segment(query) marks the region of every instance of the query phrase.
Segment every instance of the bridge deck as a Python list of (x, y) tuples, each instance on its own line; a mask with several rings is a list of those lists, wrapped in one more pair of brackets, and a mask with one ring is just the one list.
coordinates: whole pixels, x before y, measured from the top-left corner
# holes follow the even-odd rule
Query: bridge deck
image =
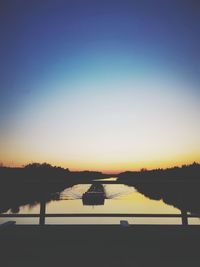
[(120, 226), (86, 226), (59, 226), (53, 225), (51, 226), (14, 226), (0, 231), (1, 247), (1, 260), (2, 266), (35, 266), (89, 266), (96, 267), (101, 266), (117, 267), (136, 266), (140, 267), (147, 266), (163, 266), (161, 267), (178, 266), (184, 267), (193, 266), (199, 266), (200, 226), (139, 226), (137, 225), (124, 228)]

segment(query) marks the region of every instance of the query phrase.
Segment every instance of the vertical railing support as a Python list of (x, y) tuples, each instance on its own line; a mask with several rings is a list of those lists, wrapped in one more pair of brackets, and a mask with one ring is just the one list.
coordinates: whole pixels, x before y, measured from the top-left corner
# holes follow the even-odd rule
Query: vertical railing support
[(45, 218), (46, 204), (45, 200), (41, 200), (40, 205), (40, 214), (39, 225), (41, 226), (45, 225)]
[(187, 212), (186, 210), (181, 210), (182, 220), (182, 225), (188, 225), (188, 221)]

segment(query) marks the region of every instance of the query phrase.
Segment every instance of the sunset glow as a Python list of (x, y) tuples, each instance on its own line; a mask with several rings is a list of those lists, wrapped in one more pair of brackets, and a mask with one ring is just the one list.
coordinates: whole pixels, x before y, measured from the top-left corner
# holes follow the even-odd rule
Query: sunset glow
[[(75, 170), (96, 170), (115, 173), (127, 170), (149, 169), (186, 164), (200, 161), (200, 132), (199, 77), (196, 72), (199, 67), (199, 52), (196, 47), (198, 27), (195, 23), (195, 13), (185, 19), (183, 10), (173, 14), (170, 5), (164, 9), (157, 7), (157, 11), (147, 8), (149, 17), (144, 14), (143, 6), (130, 4), (121, 8), (117, 5), (92, 5), (78, 7), (70, 2), (70, 6), (61, 3), (55, 6), (60, 11), (52, 13), (53, 9), (42, 6), (29, 10), (27, 5), (17, 6), (13, 9), (6, 8), (5, 32), (10, 32), (10, 28), (14, 26), (11, 39), (5, 34), (5, 43), (1, 53), (7, 53), (7, 57), (3, 61), (5, 78), (1, 81), (0, 154), (0, 163), (10, 166), (20, 166), (32, 162), (45, 162)], [(12, 49), (11, 43), (15, 43), (15, 50)], [(10, 17), (14, 17), (13, 21), (8, 23)]]

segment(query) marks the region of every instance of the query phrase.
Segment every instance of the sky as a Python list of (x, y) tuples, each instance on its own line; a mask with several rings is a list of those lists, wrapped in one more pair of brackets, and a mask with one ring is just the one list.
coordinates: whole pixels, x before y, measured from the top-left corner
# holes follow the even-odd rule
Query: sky
[(88, 0), (25, 1), (3, 0), (0, 4), (0, 59), (0, 164), (19, 167), (31, 162), (45, 162), (75, 170), (95, 170), (107, 172), (118, 172), (126, 170), (137, 170), (141, 168), (158, 168), (191, 163), (200, 160), (200, 38), (200, 2), (192, 0), (188, 1), (143, 0), (137, 1)]

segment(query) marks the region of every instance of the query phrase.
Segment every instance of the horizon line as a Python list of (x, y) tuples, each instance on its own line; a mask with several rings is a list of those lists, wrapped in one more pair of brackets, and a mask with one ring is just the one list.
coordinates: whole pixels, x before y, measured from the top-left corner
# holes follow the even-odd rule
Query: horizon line
[(139, 172), (143, 170), (149, 171), (153, 170), (164, 169), (174, 168), (176, 167), (189, 166), (195, 164), (200, 164), (200, 162), (198, 161), (194, 161), (190, 163), (183, 163), (175, 165), (169, 165), (166, 167), (162, 167), (148, 168), (144, 167), (137, 169), (132, 169), (122, 170), (118, 172), (110, 170), (103, 170), (103, 171), (95, 169), (79, 169), (73, 168), (71, 169), (67, 167), (63, 167), (62, 165), (58, 166), (59, 165), (54, 165), (50, 163), (43, 161), (45, 162), (38, 162), (34, 161), (36, 162), (31, 162), (26, 164), (12, 165), (5, 165), (2, 163), (1, 162), (0, 167), (11, 168), (24, 168), (26, 165), (36, 163), (42, 164), (45, 163), (49, 164), (53, 167), (60, 167), (64, 169), (68, 169), (71, 172), (82, 172), (86, 171), (93, 172), (100, 172), (103, 174), (111, 174), (116, 175), (121, 173), (130, 171), (131, 172)]

